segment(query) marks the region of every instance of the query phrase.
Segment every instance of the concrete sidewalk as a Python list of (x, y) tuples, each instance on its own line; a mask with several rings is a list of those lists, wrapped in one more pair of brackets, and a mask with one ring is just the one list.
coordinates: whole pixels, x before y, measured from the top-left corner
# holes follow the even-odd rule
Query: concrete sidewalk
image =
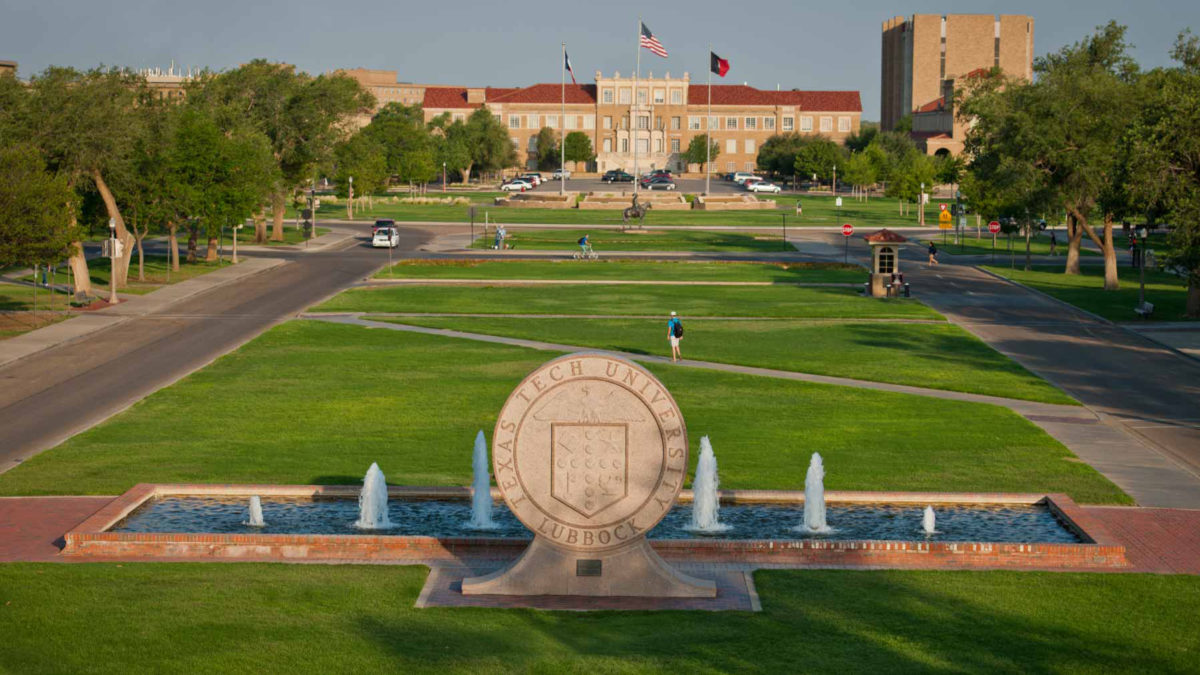
[(81, 312), (73, 318), (18, 336), (0, 342), (0, 366), (56, 346), (61, 345), (122, 323), (132, 318), (159, 312), (173, 304), (284, 264), (285, 260), (270, 258), (247, 258), (237, 265), (232, 265), (138, 296), (124, 296), (119, 304), (90, 312)]

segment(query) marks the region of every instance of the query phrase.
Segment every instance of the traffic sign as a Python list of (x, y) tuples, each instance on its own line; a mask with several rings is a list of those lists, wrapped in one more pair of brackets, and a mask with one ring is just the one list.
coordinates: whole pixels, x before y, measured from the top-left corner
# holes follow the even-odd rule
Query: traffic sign
[(842, 226), (842, 234), (847, 237), (851, 236), (854, 230), (852, 224), (847, 223)]
[(947, 208), (947, 204), (945, 203), (940, 203), (939, 206), (940, 211), (945, 212), (946, 212)]
[(1001, 229), (1000, 223), (996, 221), (992, 221), (988, 223), (988, 229), (990, 233), (995, 234), (999, 233)]
[(950, 212), (944, 210), (939, 213), (939, 222), (943, 224), (951, 223), (953, 218)]

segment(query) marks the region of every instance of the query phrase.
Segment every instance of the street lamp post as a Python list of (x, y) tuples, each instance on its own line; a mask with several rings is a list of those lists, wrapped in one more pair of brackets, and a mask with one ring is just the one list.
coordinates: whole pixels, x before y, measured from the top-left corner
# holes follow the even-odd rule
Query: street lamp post
[(446, 169), (447, 165), (446, 162), (443, 162), (443, 181), (442, 190), (444, 194), (446, 191), (446, 187), (447, 173)]
[(354, 196), (353, 187), (353, 178), (351, 175), (348, 179), (348, 194), (347, 209), (348, 219), (353, 219), (353, 200)]
[(241, 223), (233, 226), (232, 260), (232, 264), (238, 264), (239, 260), (237, 247), (239, 230), (244, 227), (244, 223)]
[(924, 185), (923, 181), (920, 185), (920, 192), (918, 196), (919, 220), (919, 226), (924, 227), (925, 223), (924, 196), (925, 183)]
[(117, 260), (120, 256), (119, 248), (122, 244), (117, 237), (115, 219), (110, 218), (108, 222), (110, 235), (109, 242), (110, 274), (110, 295), (108, 300), (109, 304), (115, 305), (119, 303), (119, 299), (116, 292), (116, 268)]
[(1137, 232), (1138, 240), (1138, 247), (1136, 253), (1138, 258), (1139, 274), (1139, 307), (1145, 306), (1145, 265), (1146, 259), (1145, 255), (1147, 240), (1147, 230), (1144, 226), (1139, 228)]

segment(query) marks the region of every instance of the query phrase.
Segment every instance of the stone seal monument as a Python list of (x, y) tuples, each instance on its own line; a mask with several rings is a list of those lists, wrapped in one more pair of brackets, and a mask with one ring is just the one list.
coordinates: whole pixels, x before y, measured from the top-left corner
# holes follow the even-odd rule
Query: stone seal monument
[(665, 516), (675, 502), (687, 472), (688, 441), (684, 420), (670, 393), (651, 373), (629, 361), (609, 355), (577, 353), (547, 362), (524, 379), (502, 407), (493, 436), (493, 472), (501, 493), (513, 514), (536, 535), (531, 545), (515, 562), (491, 574), (463, 580), (462, 594), (624, 596), (659, 597), (716, 597), (715, 583), (676, 572), (649, 547), (645, 534)]

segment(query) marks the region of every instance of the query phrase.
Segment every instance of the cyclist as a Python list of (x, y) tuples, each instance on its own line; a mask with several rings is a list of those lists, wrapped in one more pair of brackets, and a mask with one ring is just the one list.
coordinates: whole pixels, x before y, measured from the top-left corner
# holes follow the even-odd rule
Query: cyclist
[(578, 244), (580, 248), (581, 256), (585, 257), (591, 252), (591, 248), (589, 238), (590, 234), (586, 234), (578, 240)]

